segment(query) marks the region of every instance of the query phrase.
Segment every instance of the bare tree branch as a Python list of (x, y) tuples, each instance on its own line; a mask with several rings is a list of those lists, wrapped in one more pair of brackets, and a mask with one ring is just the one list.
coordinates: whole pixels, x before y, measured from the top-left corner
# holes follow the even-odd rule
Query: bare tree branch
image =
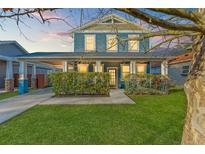
[(196, 23), (201, 23), (200, 17), (202, 16), (199, 13), (195, 12), (191, 12), (184, 9), (174, 8), (151, 8), (148, 10), (150, 10), (163, 13), (170, 15), (173, 15), (179, 17), (184, 18), (188, 20), (190, 20)]
[(132, 16), (139, 18), (144, 21), (150, 24), (152, 24), (160, 26), (160, 27), (165, 28), (171, 30), (185, 31), (189, 31), (200, 32), (205, 34), (205, 27), (199, 25), (189, 24), (178, 24), (172, 23), (162, 19), (156, 17), (139, 10), (140, 9), (126, 8), (121, 8), (117, 9), (117, 10), (127, 13)]

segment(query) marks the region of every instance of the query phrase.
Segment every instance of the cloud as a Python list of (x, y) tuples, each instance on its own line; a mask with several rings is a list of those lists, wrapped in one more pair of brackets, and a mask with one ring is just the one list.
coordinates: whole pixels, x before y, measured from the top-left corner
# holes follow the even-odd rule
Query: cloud
[(63, 46), (65, 47), (65, 44), (71, 44), (73, 42), (73, 38), (71, 37), (70, 33), (66, 32), (48, 32), (42, 31), (43, 35), (39, 41), (42, 42), (48, 42), (54, 40), (59, 40), (65, 43), (64, 44)]

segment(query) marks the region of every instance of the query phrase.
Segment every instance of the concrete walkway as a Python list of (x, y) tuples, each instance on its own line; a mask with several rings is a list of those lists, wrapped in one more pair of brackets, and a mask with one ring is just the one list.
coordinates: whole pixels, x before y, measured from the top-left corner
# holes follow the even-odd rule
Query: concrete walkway
[(60, 97), (53, 97), (39, 104), (40, 105), (60, 104), (76, 105), (77, 104), (135, 104), (135, 102), (126, 95), (124, 93), (122, 89), (112, 89), (110, 93), (110, 97), (95, 97), (87, 96), (83, 97), (83, 96), (78, 97), (78, 96)]
[(53, 95), (50, 88), (46, 88), (44, 89), (40, 89), (36, 91), (34, 91), (30, 93), (19, 96), (17, 96), (6, 99), (0, 101), (0, 124), (21, 113), (38, 104), (48, 99)]

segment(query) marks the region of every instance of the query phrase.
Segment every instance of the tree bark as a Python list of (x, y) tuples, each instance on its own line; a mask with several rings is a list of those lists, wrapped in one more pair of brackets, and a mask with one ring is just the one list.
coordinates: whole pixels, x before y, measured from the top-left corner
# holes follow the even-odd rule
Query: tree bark
[(187, 110), (182, 140), (182, 144), (205, 144), (205, 37), (204, 35), (200, 35), (196, 37), (195, 38), (193, 44), (193, 58), (190, 72), (187, 80), (184, 86), (184, 88), (187, 98)]

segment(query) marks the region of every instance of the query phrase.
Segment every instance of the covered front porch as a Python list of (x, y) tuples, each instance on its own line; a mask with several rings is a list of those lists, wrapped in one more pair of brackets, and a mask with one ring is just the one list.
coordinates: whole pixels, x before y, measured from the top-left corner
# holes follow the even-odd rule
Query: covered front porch
[[(144, 54), (141, 56), (136, 56), (136, 54), (128, 53), (127, 55), (118, 53), (110, 53), (108, 56), (103, 53), (93, 54), (87, 53), (46, 53), (48, 54), (43, 53), (39, 53), (39, 55), (33, 54), (35, 55), (24, 56), (18, 57), (18, 60), (25, 62), (23, 63), (30, 62), (38, 62), (51, 65), (58, 69), (51, 71), (54, 72), (58, 70), (65, 72), (75, 71), (80, 72), (108, 72), (110, 75), (110, 87), (115, 88), (124, 88), (124, 80), (127, 74), (152, 74), (157, 73), (152, 66), (158, 64), (160, 70), (159, 74), (166, 76), (168, 75), (168, 59), (164, 57), (157, 57), (147, 56)], [(25, 75), (26, 71), (23, 68), (21, 74)]]
[(161, 65), (161, 75), (168, 75), (168, 72), (167, 61), (152, 61), (128, 60), (105, 60), (101, 59), (102, 60), (93, 60), (85, 61), (87, 60), (71, 61), (69, 60), (61, 62), (62, 64), (62, 71), (65, 72), (75, 71), (84, 73), (89, 72), (108, 72), (110, 75), (110, 87), (113, 88), (124, 88), (124, 83), (125, 77), (129, 74), (150, 74), (154, 73), (154, 69), (152, 72), (152, 63), (157, 64), (155, 63), (160, 63)]

